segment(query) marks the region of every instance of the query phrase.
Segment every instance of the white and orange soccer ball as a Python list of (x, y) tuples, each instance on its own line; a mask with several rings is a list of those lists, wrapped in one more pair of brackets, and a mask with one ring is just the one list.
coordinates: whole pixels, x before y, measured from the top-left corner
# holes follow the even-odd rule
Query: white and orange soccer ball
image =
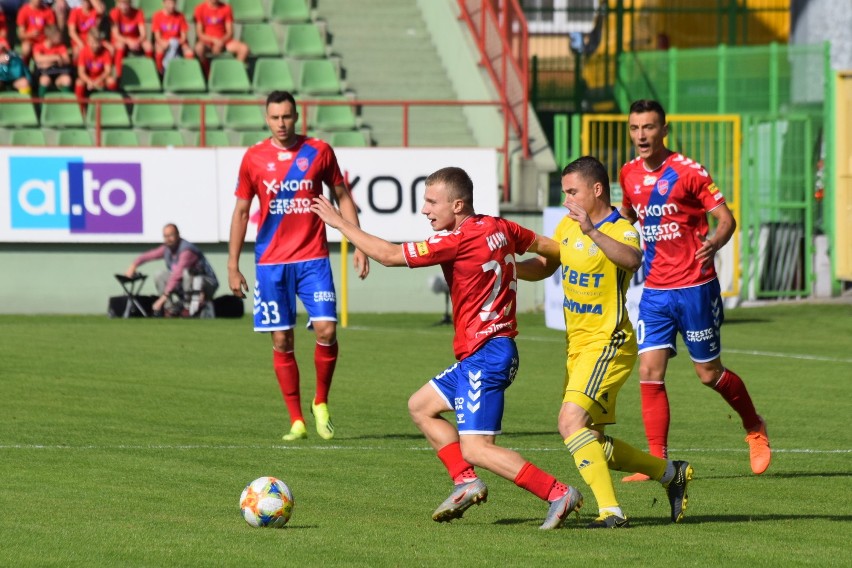
[(265, 476), (254, 480), (245, 487), (240, 498), (240, 508), (244, 519), (251, 527), (268, 527), (279, 528), (284, 527), (291, 517), (294, 504), (293, 496), (289, 487), (282, 481), (274, 477)]

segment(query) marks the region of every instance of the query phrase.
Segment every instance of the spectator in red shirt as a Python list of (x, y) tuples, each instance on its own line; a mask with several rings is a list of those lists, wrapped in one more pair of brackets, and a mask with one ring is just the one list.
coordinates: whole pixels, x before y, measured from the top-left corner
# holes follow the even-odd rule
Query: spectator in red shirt
[(67, 29), (70, 40), (70, 44), (72, 51), (72, 55), (75, 59), (86, 43), (85, 37), (91, 29), (99, 27), (101, 18), (103, 17), (105, 7), (102, 0), (81, 0), (80, 5), (72, 9), (69, 15), (67, 23)]
[(54, 25), (45, 27), (45, 41), (33, 47), (33, 57), (36, 65), (38, 76), (38, 97), (42, 98), (53, 84), (60, 92), (71, 92), (73, 71), (67, 47), (62, 43), (62, 34), (58, 27)]
[(29, 3), (21, 7), (18, 13), (16, 20), (18, 31), (18, 37), (21, 47), (21, 56), (24, 62), (28, 65), (34, 46), (44, 41), (44, 28), (48, 25), (56, 25), (57, 23), (55, 15), (52, 9), (44, 4), (41, 0), (30, 0)]
[(166, 66), (171, 59), (181, 54), (186, 58), (194, 58), (194, 53), (187, 41), (188, 24), (183, 13), (176, 10), (176, 0), (163, 0), (163, 9), (154, 14), (152, 20), (152, 26), (154, 41), (154, 57), (159, 72), (163, 74)]
[(116, 0), (116, 7), (110, 11), (110, 19), (112, 23), (112, 42), (115, 52), (115, 74), (117, 78), (121, 76), (123, 58), (129, 54), (144, 55), (151, 58), (153, 54), (152, 44), (147, 38), (147, 33), (143, 11), (132, 6), (129, 0)]
[(7, 37), (7, 24), (6, 17), (4, 11), (0, 8), (0, 46), (4, 46), (7, 50), (11, 48), (10, 47)]
[(104, 35), (98, 30), (92, 30), (87, 35), (87, 44), (81, 51), (77, 61), (77, 79), (75, 87), (77, 98), (81, 100), (88, 98), (91, 92), (102, 90), (117, 90), (117, 82), (113, 72), (113, 54), (106, 48)]
[(218, 0), (207, 0), (196, 7), (194, 15), (197, 40), (195, 46), (195, 52), (205, 69), (209, 71), (209, 58), (221, 54), (226, 51), (232, 53), (240, 61), (245, 62), (249, 53), (248, 45), (233, 38), (233, 16), (231, 6)]

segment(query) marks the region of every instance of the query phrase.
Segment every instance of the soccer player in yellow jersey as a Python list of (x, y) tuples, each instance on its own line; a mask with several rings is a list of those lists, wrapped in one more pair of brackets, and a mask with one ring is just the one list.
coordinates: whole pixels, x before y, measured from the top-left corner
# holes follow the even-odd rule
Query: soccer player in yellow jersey
[(518, 263), (518, 277), (527, 280), (541, 280), (551, 275), (561, 266), (567, 334), (567, 371), (565, 379), (563, 401), (558, 420), (559, 431), (581, 475), (593, 492), (599, 508), (599, 516), (588, 528), (622, 528), (630, 525), (616, 497), (609, 469), (641, 472), (658, 481), (666, 488), (671, 507), (671, 521), (680, 522), (687, 504), (687, 485), (694, 472), (687, 461), (672, 461), (652, 456), (604, 433), (604, 427), (616, 422), (616, 401), (619, 390), (629, 376), (638, 357), (636, 340), (626, 307), (626, 292), (630, 277), (641, 266), (642, 258), (638, 231), (611, 206), (609, 180), (605, 168), (596, 158), (585, 156), (570, 163), (562, 172), (563, 205), (568, 211), (555, 230), (553, 239), (559, 243), (559, 255), (540, 256)]

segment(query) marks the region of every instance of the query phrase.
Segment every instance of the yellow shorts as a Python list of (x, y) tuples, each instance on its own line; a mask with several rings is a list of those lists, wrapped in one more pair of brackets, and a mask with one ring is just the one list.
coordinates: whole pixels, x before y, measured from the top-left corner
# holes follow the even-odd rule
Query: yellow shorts
[(614, 424), (616, 420), (616, 401), (619, 390), (629, 377), (638, 358), (635, 340), (619, 348), (613, 347), (610, 343), (588, 346), (577, 352), (568, 355), (563, 402), (571, 402), (585, 409), (591, 417), (594, 425)]

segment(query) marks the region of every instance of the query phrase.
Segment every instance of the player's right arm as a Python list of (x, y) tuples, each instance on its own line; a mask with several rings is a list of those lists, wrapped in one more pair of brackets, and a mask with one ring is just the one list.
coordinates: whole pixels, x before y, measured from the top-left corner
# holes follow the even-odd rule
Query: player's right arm
[[(620, 215), (626, 219), (632, 224), (636, 223), (638, 219), (636, 212), (632, 205), (627, 192), (623, 191), (622, 205), (619, 210)], [(626, 186), (624, 178), (624, 170), (627, 166), (625, 165), (619, 174), (619, 181), (620, 185), (623, 190)]]
[(237, 198), (232, 216), (229, 241), (229, 252), (227, 265), (229, 289), (238, 297), (244, 298), (248, 288), (246, 280), (239, 268), (239, 261), (242, 248), (244, 244), (248, 225), (251, 201), (245, 199)]

